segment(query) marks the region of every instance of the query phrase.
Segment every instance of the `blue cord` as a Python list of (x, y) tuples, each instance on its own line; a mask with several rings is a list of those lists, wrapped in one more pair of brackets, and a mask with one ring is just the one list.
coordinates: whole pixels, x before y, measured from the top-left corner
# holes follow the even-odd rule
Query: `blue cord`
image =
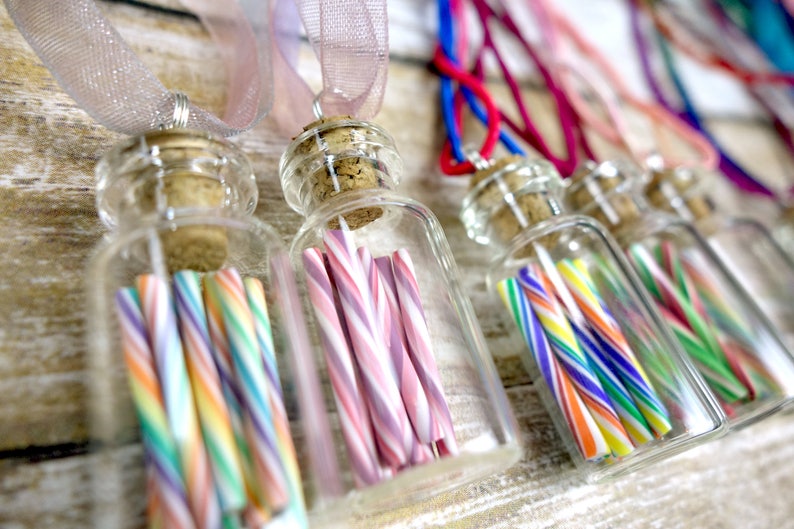
[[(453, 82), (449, 77), (441, 75), (440, 89), (442, 116), (453, 153), (458, 162), (466, 161), (466, 156), (463, 149), (460, 133), (455, 122), (454, 103), (454, 89)], [(442, 50), (453, 63), (459, 63), (455, 51), (455, 29), (449, 0), (438, 0), (439, 15), (438, 38)], [(461, 87), (461, 91), (472, 112), (481, 123), (487, 126), (487, 116), (482, 107), (472, 92), (465, 87)], [(510, 135), (500, 127), (500, 141), (510, 153), (524, 155), (524, 152)]]

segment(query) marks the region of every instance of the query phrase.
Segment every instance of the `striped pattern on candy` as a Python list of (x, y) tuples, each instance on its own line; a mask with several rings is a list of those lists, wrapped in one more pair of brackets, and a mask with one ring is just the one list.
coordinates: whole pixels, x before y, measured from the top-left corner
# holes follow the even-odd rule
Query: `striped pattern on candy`
[(247, 304), (243, 283), (239, 273), (233, 269), (223, 269), (208, 277), (205, 283), (214, 296), (219, 300), (231, 354), (233, 366), (239, 385), (245, 427), (254, 465), (254, 471), (268, 505), (272, 512), (277, 512), (286, 507), (289, 501), (288, 485), (281, 459), (268, 397), (268, 383), (258, 346), (255, 328), (250, 310)]
[(454, 455), (459, 453), (452, 418), (441, 382), (440, 376), (432, 350), (431, 341), (414, 268), (410, 255), (406, 249), (399, 249), (392, 254), (392, 267), (402, 320), (409, 348), (409, 354), (424, 389), (435, 418), (445, 436), (436, 444), (444, 455)]
[(378, 330), (378, 324), (375, 318), (373, 301), (360, 263), (357, 259), (350, 232), (338, 230), (327, 230), (323, 238), (327, 252), (328, 264), (339, 294), (340, 303), (367, 398), (371, 419), (376, 435), (376, 442), (384, 462), (392, 468), (400, 468), (408, 462), (410, 454), (405, 448), (405, 439), (410, 439), (411, 427), (401, 399), (394, 371), (382, 334)]
[(692, 295), (700, 297), (704, 314), (708, 315), (721, 333), (718, 337), (728, 360), (738, 376), (745, 376), (751, 393), (762, 395), (779, 392), (779, 383), (773, 372), (758, 357), (758, 341), (755, 334), (748, 326), (744, 319), (740, 317), (718, 285), (717, 281), (702, 262), (696, 262), (697, 254), (693, 254), (682, 260), (682, 268), (694, 286)]
[(307, 526), (301, 481), (296, 452), (292, 439), (288, 416), (284, 405), (278, 372), (270, 322), (267, 309), (264, 288), (261, 282), (257, 278), (248, 277), (243, 280), (247, 301), (253, 317), (256, 335), (268, 382), (267, 388), (278, 447), (288, 482), (291, 512), (301, 526)]
[(377, 483), (381, 478), (371, 423), (362, 392), (357, 379), (352, 355), (335, 305), (332, 284), (325, 266), (322, 253), (317, 247), (303, 251), (303, 262), (306, 275), (308, 295), (314, 310), (330, 380), (339, 415), (341, 428), (351, 462), (354, 478), (358, 487)]
[(583, 262), (566, 260), (557, 263), (557, 267), (566, 285), (572, 294), (577, 305), (583, 314), (599, 345), (611, 369), (615, 371), (645, 420), (657, 436), (665, 435), (672, 427), (665, 407), (625, 338), (619, 326), (607, 309), (604, 302), (598, 294)]
[(224, 400), (220, 379), (213, 356), (198, 273), (186, 270), (177, 272), (173, 275), (173, 286), (176, 309), (185, 357), (204, 441), (209, 456), (222, 509), (226, 512), (241, 511), (247, 501), (242, 472), (228, 409)]
[(634, 448), (632, 443), (615, 410), (581, 350), (569, 323), (556, 301), (550, 294), (553, 290), (537, 265), (531, 265), (519, 270), (518, 280), (534, 311), (540, 321), (558, 359), (570, 377), (574, 385), (578, 389), (585, 404), (593, 415), (613, 453), (620, 456), (629, 454)]
[(201, 529), (219, 528), (221, 523), (220, 507), (211, 472), (209, 460), (202, 439), (183, 351), (179, 336), (171, 293), (166, 280), (153, 274), (148, 274), (137, 277), (137, 284), (142, 310), (150, 335), (152, 349), (159, 374), (168, 421), (179, 451), (190, 503), (197, 527)]
[(366, 249), (360, 247), (359, 256), (370, 279), (370, 283), (378, 292), (383, 304), (376, 304), (379, 318), (383, 324), (389, 350), (399, 378), (401, 394), (417, 438), (421, 443), (433, 443), (443, 436), (440, 425), (432, 412), (424, 389), (409, 355), (407, 340), (405, 336), (391, 260), (387, 255), (373, 259)]
[[(706, 368), (702, 373), (714, 390), (725, 402), (729, 403), (748, 398), (748, 391), (734, 375), (712, 329), (689, 301), (685, 299), (654, 259), (647, 249), (638, 243), (629, 248), (628, 254), (645, 286), (656, 298), (659, 308), (663, 310), (665, 318), (683, 346), (699, 368)], [(693, 334), (698, 339), (693, 341)]]
[(513, 316), (543, 377), (563, 415), (574, 440), (583, 458), (589, 461), (598, 461), (610, 455), (610, 449), (600, 430), (569, 378), (556, 359), (540, 324), (516, 279), (508, 278), (497, 283), (497, 289), (504, 303)]
[[(374, 315), (378, 330), (383, 338), (402, 399), (402, 404), (409, 419), (421, 412), (415, 404), (418, 398), (424, 398), (424, 393), (407, 356), (407, 351), (403, 351), (398, 337), (392, 335), (393, 324), (391, 311), (379, 271), (375, 264), (373, 256), (366, 247), (359, 247), (356, 254), (362, 268), (373, 303)], [(418, 440), (414, 430), (410, 425), (403, 440), (407, 454), (415, 453), (414, 445)], [(425, 415), (419, 420), (420, 424), (428, 424), (429, 408), (425, 399)], [(393, 338), (396, 338), (396, 355), (392, 345)]]
[(195, 527), (189, 506), (179, 453), (170, 430), (145, 322), (140, 307), (137, 293), (134, 288), (123, 288), (116, 293), (115, 299), (121, 334), (121, 340), (132, 398), (140, 424), (145, 451), (154, 471), (156, 486), (149, 492), (155, 496), (152, 501), (159, 505), (157, 509), (169, 529), (191, 529)]
[(261, 489), (255, 477), (252, 455), (245, 432), (242, 403), (242, 398), (238, 382), (235, 377), (230, 348), (226, 331), (223, 321), (221, 304), (216, 292), (209, 288), (207, 275), (203, 280), (203, 295), (209, 335), (214, 351), (214, 358), (218, 371), (223, 393), (230, 415), (230, 419), (242, 469), (247, 496), (252, 501), (261, 509), (267, 510)]
[(738, 380), (731, 369), (713, 356), (696, 335), (674, 315), (662, 305), (658, 308), (664, 319), (673, 332), (675, 336), (715, 394), (725, 403), (733, 403), (747, 399), (749, 396), (747, 388)]

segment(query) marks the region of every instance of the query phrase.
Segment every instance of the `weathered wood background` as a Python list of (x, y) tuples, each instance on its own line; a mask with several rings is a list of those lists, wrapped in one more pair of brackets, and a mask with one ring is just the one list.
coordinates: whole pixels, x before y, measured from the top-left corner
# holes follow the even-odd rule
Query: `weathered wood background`
[[(93, 167), (99, 155), (120, 138), (96, 124), (65, 95), (16, 30), (4, 8), (0, 7), (0, 350), (0, 529), (86, 528), (91, 498), (88, 485), (85, 406), (90, 377), (85, 368), (83, 331), (88, 324), (83, 311), (84, 267), (93, 246), (104, 235), (94, 207)], [(784, 414), (609, 485), (585, 485), (574, 477), (570, 459), (554, 443), (553, 426), (517, 367), (518, 362), (501, 348), (504, 331), (492, 316), (481, 277), (487, 254), (467, 239), (456, 215), (465, 186), (439, 178), (435, 159), (442, 136), (436, 101), (437, 80), (425, 65), (433, 45), (434, 11), (431, 1), (403, 0), (392, 2), (392, 55), (387, 96), (377, 121), (393, 133), (407, 166), (401, 191), (428, 204), (442, 220), (498, 364), (526, 442), (524, 458), (508, 472), (418, 505), (359, 521), (359, 527), (410, 528), (430, 527), (489, 528), (782, 528), (794, 526), (794, 417)], [(101, 4), (126, 38), (168, 87), (181, 89), (202, 106), (220, 110), (223, 104), (221, 64), (201, 27), (190, 17), (137, 3), (109, 2)], [(259, 178), (260, 200), (256, 215), (272, 223), (287, 241), (300, 225), (300, 218), (283, 203), (276, 170), (278, 158), (286, 143), (267, 122), (233, 140), (250, 154)], [(784, 168), (765, 125), (730, 115), (712, 120), (740, 158), (773, 178), (781, 178)], [(543, 93), (533, 91), (531, 81), (526, 89), (543, 128), (553, 132), (553, 117)], [(769, 216), (769, 207), (744, 201), (742, 209)], [(317, 72), (306, 66), (306, 75), (316, 80)], [(725, 200), (737, 204), (736, 197), (725, 194)], [(604, 2), (605, 9), (615, 8), (616, 2)], [(177, 6), (175, 0), (159, 4)]]

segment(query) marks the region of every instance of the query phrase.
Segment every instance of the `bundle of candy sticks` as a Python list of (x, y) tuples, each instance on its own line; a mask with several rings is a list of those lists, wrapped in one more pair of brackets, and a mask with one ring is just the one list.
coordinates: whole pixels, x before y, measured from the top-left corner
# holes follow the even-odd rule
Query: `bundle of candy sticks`
[(585, 460), (596, 461), (629, 455), (637, 447), (666, 434), (672, 427), (668, 413), (647, 375), (597, 290), (584, 264), (579, 260), (565, 260), (559, 262), (552, 270), (545, 270), (535, 262), (520, 270), (517, 276), (504, 279), (498, 283), (497, 288), (505, 304), (513, 316), (537, 366), (564, 418), (578, 449)]
[(359, 487), (374, 484), (406, 468), (431, 461), (437, 457), (456, 454), (458, 450), (453, 424), (434, 355), (412, 260), (407, 250), (401, 249), (388, 256), (374, 257), (366, 247), (355, 248), (351, 231), (327, 230), (323, 239), (325, 250), (311, 248), (304, 251), (303, 258), (309, 297), (315, 313), (326, 365), (355, 484)]
[(118, 290), (115, 299), (130, 387), (141, 429), (148, 470), (149, 497), (148, 512), (149, 526), (173, 529), (230, 529), (240, 527), (265, 527), (271, 519), (289, 519), (294, 527), (307, 527), (300, 476), (281, 391), (263, 285), (255, 278), (242, 279), (237, 270), (229, 268), (202, 277), (194, 271), (178, 271), (170, 280), (156, 275), (139, 275), (135, 286)]

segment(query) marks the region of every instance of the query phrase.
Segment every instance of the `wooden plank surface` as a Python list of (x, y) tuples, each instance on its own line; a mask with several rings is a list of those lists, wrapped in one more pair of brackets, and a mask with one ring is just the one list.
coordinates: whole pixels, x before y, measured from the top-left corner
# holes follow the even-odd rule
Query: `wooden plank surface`
[[(0, 206), (0, 368), (0, 529), (85, 527), (90, 501), (85, 404), (89, 385), (83, 335), (88, 315), (84, 313), (84, 267), (91, 250), (105, 232), (94, 211), (93, 167), (99, 155), (121, 138), (93, 122), (58, 86), (15, 29), (4, 8), (0, 10)], [(441, 219), (462, 272), (465, 292), (470, 293), (526, 439), (525, 456), (511, 471), (453, 493), (401, 510), (358, 521), (358, 527), (413, 528), (425, 527), (630, 528), (662, 527), (765, 528), (794, 526), (794, 504), (789, 491), (794, 487), (794, 420), (788, 415), (778, 416), (746, 431), (709, 444), (610, 485), (582, 485), (573, 475), (570, 459), (554, 445), (552, 427), (507, 342), (502, 324), (493, 314), (493, 301), (485, 291), (483, 273), (488, 254), (468, 239), (456, 217), (466, 184), (440, 178), (435, 159), (443, 135), (436, 103), (437, 78), (424, 65), (432, 47), (433, 10), (420, 0), (392, 1), (392, 56), (387, 94), (377, 121), (393, 134), (406, 163), (402, 192), (427, 204)], [(204, 107), (222, 109), (222, 67), (202, 28), (191, 17), (113, 2), (101, 4), (125, 37), (168, 87), (182, 89)], [(233, 140), (250, 155), (259, 179), (260, 201), (256, 215), (270, 223), (288, 241), (302, 221), (283, 201), (277, 177), (277, 161), (286, 143), (267, 122)], [(752, 122), (724, 121), (718, 125), (742, 158), (780, 178), (783, 168), (763, 126)], [(529, 92), (543, 127), (553, 128), (553, 116), (542, 93)], [(769, 215), (760, 203), (755, 203), (756, 216)], [(315, 84), (318, 75), (307, 66), (305, 72)], [(178, 8), (178, 2), (167, 0), (160, 5)]]

